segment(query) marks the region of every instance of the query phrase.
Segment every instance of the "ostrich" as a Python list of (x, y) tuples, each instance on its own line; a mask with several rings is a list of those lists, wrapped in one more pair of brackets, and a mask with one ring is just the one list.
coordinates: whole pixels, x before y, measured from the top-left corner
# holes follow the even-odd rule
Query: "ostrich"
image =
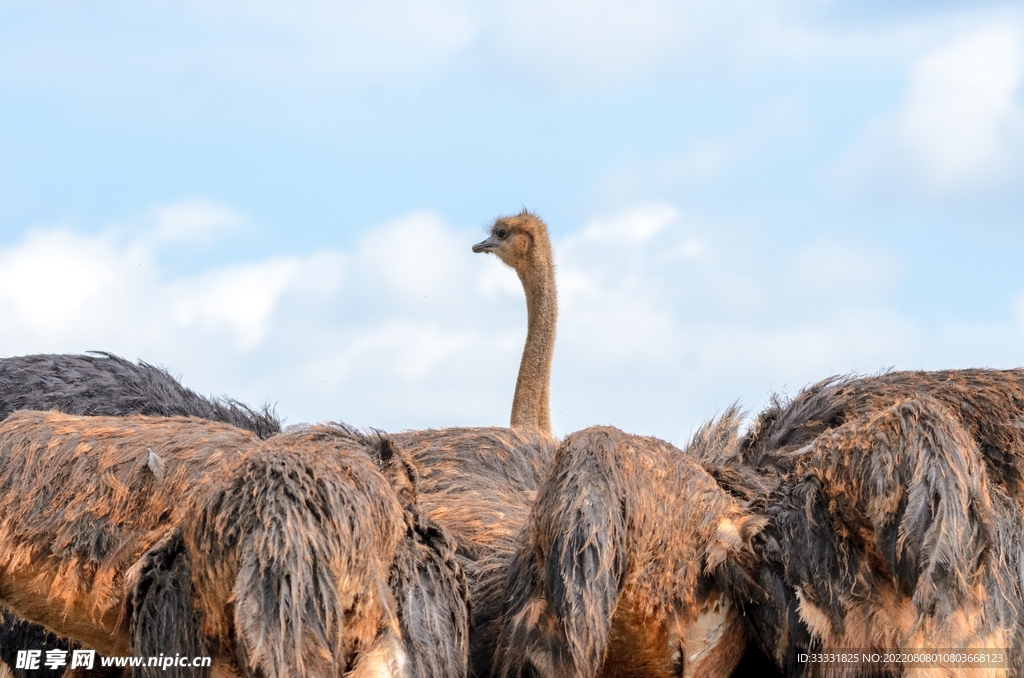
[[(611, 527), (608, 515), (579, 517), (580, 503), (595, 497), (587, 488), (604, 486), (612, 495), (602, 507), (612, 514), (620, 504), (638, 496), (645, 483), (654, 484), (660, 476), (635, 460), (639, 456), (679, 481), (706, 484), (712, 513), (687, 529), (675, 562), (704, 556), (703, 547), (715, 553), (712, 569), (723, 579), (750, 555), (743, 549), (760, 522), (746, 515), (705, 473), (684, 461), (677, 449), (657, 440), (628, 436), (613, 429), (592, 429), (570, 436), (558, 450), (550, 433), (548, 390), (557, 309), (552, 258), (543, 222), (528, 212), (494, 222), (488, 239), (472, 248), (478, 252), (492, 251), (517, 271), (526, 293), (529, 323), (509, 429), (452, 429), (396, 434), (395, 439), (424, 469), (420, 504), (424, 511), (452, 532), (468, 574), (474, 606), (471, 639), (471, 674), (482, 675), (536, 671), (538, 675), (555, 675), (579, 659), (592, 668), (606, 648), (596, 639), (603, 631), (589, 627), (604, 601), (585, 599), (582, 589), (565, 587), (568, 608), (547, 610), (544, 623), (528, 614), (542, 614), (523, 591), (520, 578), (540, 566), (531, 559), (545, 549), (542, 542), (563, 528), (574, 534), (596, 534)], [(673, 651), (680, 649), (679, 628), (691, 629), (686, 648), (703, 648), (699, 664), (706, 671), (727, 672), (743, 649), (742, 631), (730, 602), (700, 579), (701, 591), (692, 587), (700, 568), (688, 567), (687, 574), (658, 592), (658, 603), (643, 603), (644, 592), (634, 586), (623, 594), (623, 610), (635, 603), (638, 615), (605, 622), (604, 632), (613, 633), (620, 666), (610, 671), (626, 671), (632, 645), (644, 646), (646, 665), (670, 671)], [(564, 637), (563, 622), (582, 634), (595, 634), (588, 658), (570, 658)], [(566, 554), (564, 563), (547, 560), (543, 577), (560, 567), (579, 584), (597, 565), (576, 562)], [(646, 619), (659, 629), (648, 646), (634, 621), (655, 608), (661, 617)], [(700, 635), (713, 618), (727, 621), (728, 633)], [(666, 519), (656, 523), (661, 535), (674, 534), (676, 523)], [(609, 592), (596, 585), (585, 594), (618, 598), (620, 591)], [(508, 598), (514, 599), (527, 620), (504, 610)], [(593, 603), (592, 618), (582, 621), (574, 613)], [(607, 488), (603, 480), (608, 473), (622, 478), (622, 484)], [(616, 557), (626, 554), (610, 546), (603, 551)], [(605, 583), (614, 590), (617, 580), (614, 574)], [(535, 649), (537, 665), (525, 657)], [(619, 464), (632, 470), (618, 475)], [(698, 613), (685, 605), (698, 604)], [(696, 516), (692, 506), (685, 515)], [(639, 540), (648, 548), (654, 542)]]
[[(69, 414), (122, 416), (135, 414), (191, 416), (228, 423), (253, 432), (263, 439), (280, 432), (280, 422), (267, 406), (258, 411), (234, 400), (218, 400), (206, 398), (183, 386), (166, 371), (145, 363), (133, 363), (108, 353), (97, 353), (85, 355), (34, 355), (0, 359), (0, 420), (17, 410), (58, 410)], [(68, 645), (38, 625), (24, 622), (4, 610), (0, 624), (0, 659), (8, 666), (15, 667), (15, 656), (18, 649), (67, 650)], [(64, 669), (49, 670), (45, 668), (30, 673), (34, 676), (60, 676)]]
[(494, 606), (483, 602), (500, 593), (499, 580), (513, 553), (518, 533), (526, 523), (534, 497), (555, 453), (555, 442), (551, 435), (548, 393), (557, 315), (557, 306), (553, 259), (546, 225), (539, 217), (525, 210), (518, 214), (499, 218), (492, 224), (488, 238), (472, 247), (474, 252), (491, 252), (516, 271), (526, 294), (528, 327), (513, 403), (510, 428), (492, 427), (410, 431), (390, 435), (396, 446), (406, 451), (421, 471), (419, 506), (426, 515), (450, 532), (456, 544), (457, 555), (468, 576), (473, 613), (470, 637), (471, 657), (479, 657), (491, 649), (482, 644), (482, 631), (489, 621), (482, 613)]
[[(171, 648), (214, 657), (213, 676), (339, 676), (350, 668), (354, 675), (458, 676), (465, 673), (468, 593), (446, 536), (416, 510), (415, 470), (383, 436), (363, 436), (345, 427), (320, 426), (259, 441), (255, 435), (226, 424), (181, 417), (79, 417), (50, 412), (21, 411), (0, 423), (0, 602), (17, 613), (106, 654), (158, 654)], [(191, 604), (166, 606), (167, 599), (183, 599)], [(139, 675), (164, 675), (148, 666)]]
[(750, 541), (765, 522), (722, 489), (697, 461), (705, 448), (736, 444), (739, 415), (734, 410), (700, 430), (685, 452), (660, 440), (627, 434), (610, 427), (595, 427), (571, 434), (564, 440), (534, 504), (527, 529), (520, 534), (513, 560), (502, 578), (498, 608), (485, 611), (493, 619), (483, 642), (493, 652), (474, 668), (478, 675), (576, 678), (611, 677), (728, 676), (740, 660), (747, 642), (739, 605), (751, 584), (747, 575), (755, 566)]
[[(934, 372), (896, 372), (868, 378), (832, 378), (812, 386), (787, 403), (778, 398), (759, 417), (741, 444), (720, 459), (723, 468), (755, 468), (763, 486), (753, 489), (741, 478), (725, 482), (737, 492), (750, 495), (769, 521), (754, 545), (761, 563), (757, 579), (768, 598), (751, 603), (747, 611), (753, 636), (786, 674), (799, 675), (805, 670), (799, 654), (843, 648), (882, 649), (953, 648), (1002, 649), (1008, 656), (1009, 675), (1024, 676), (1024, 493), (1021, 485), (1024, 443), (1020, 422), (1024, 412), (1024, 370), (973, 370)], [(974, 668), (973, 675), (1004, 675), (1005, 669)], [(878, 670), (882, 667), (851, 666), (848, 671)], [(807, 665), (811, 673), (827, 671), (820, 665)]]
[[(526, 293), (529, 323), (509, 428), (446, 429), (398, 433), (392, 437), (423, 469), (419, 505), (424, 512), (451, 532), (469, 579), (473, 611), (470, 639), (471, 675), (491, 675), (497, 643), (494, 632), (509, 594), (507, 577), (521, 573), (526, 561), (521, 541), (545, 519), (568, 529), (575, 514), (559, 503), (559, 489), (585, 487), (621, 464), (630, 465), (633, 454), (642, 454), (664, 472), (707, 485), (715, 514), (697, 527), (689, 525), (677, 558), (702, 557), (701, 547), (715, 553), (712, 567), (723, 582), (749, 554), (743, 547), (758, 526), (758, 520), (745, 515), (722, 490), (711, 488), (711, 478), (694, 468), (675, 468), (679, 450), (655, 440), (631, 437), (611, 429), (593, 429), (576, 434), (563, 444), (554, 467), (556, 444), (551, 435), (548, 394), (557, 309), (553, 262), (544, 223), (531, 213), (496, 219), (486, 240), (472, 248), (478, 252), (493, 252), (517, 271)], [(684, 646), (701, 655), (690, 664), (702, 667), (703, 675), (727, 673), (743, 649), (743, 632), (731, 603), (700, 579), (701, 591), (693, 590), (692, 578), (679, 581), (659, 598), (677, 607), (666, 616), (665, 607), (657, 607), (663, 635), (645, 650), (650, 666), (672, 666), (671, 654), (681, 646), (677, 640), (666, 640), (681, 628), (690, 629)], [(645, 637), (632, 621), (616, 620), (615, 633), (628, 628), (634, 635), (615, 639), (622, 671), (631, 659), (628, 648)], [(615, 489), (620, 493), (606, 505), (615, 506), (647, 479), (645, 467), (635, 466), (636, 478)], [(646, 611), (640, 590), (633, 588), (623, 595)], [(663, 535), (674, 531), (674, 522), (658, 522)], [(589, 455), (598, 462), (573, 464)], [(689, 598), (673, 597), (684, 588)], [(598, 532), (608, 525), (586, 525)], [(698, 606), (697, 612), (684, 606), (692, 602)], [(537, 495), (550, 472), (552, 478)], [(567, 665), (551, 665), (554, 672)]]

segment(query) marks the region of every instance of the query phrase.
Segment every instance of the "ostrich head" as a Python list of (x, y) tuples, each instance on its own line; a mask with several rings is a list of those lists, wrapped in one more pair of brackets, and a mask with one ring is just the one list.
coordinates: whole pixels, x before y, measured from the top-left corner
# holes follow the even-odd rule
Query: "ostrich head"
[(523, 272), (550, 258), (550, 246), (546, 226), (540, 218), (525, 210), (519, 214), (498, 218), (491, 227), (489, 238), (473, 246), (472, 250), (477, 253), (486, 252), (494, 253), (506, 264), (522, 275)]

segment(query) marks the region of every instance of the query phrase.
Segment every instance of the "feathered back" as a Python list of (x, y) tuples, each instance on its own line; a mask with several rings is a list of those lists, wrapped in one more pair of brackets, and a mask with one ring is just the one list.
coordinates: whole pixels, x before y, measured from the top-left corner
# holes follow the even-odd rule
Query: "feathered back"
[(125, 416), (138, 414), (158, 416), (189, 416), (228, 423), (253, 432), (263, 439), (280, 432), (280, 423), (269, 406), (257, 411), (235, 400), (206, 398), (183, 386), (165, 370), (142, 362), (136, 364), (111, 354), (98, 352), (86, 355), (33, 355), (0, 359), (0, 419), (17, 410), (55, 410), (69, 414), (111, 416)]
[[(134, 417), (80, 417), (51, 412), (17, 411), (0, 424), (0, 567), (4, 572), (3, 601), (14, 611), (31, 611), (38, 621), (100, 649), (128, 649), (111, 647), (129, 585), (128, 570), (146, 551), (173, 529), (183, 496), (220, 474), (239, 453), (260, 443), (252, 433), (229, 425), (190, 418)], [(32, 597), (39, 586), (28, 582), (48, 581), (46, 605)]]
[(380, 433), (363, 434), (341, 425), (326, 425), (276, 436), (245, 459), (229, 482), (200, 498), (189, 510), (190, 520), (184, 527), (185, 544), (192, 557), (192, 578), (207, 637), (235, 638), (246, 665), (267, 678), (286, 678), (292, 676), (339, 676), (349, 670), (373, 674), (375, 662), (408, 663), (411, 676), (461, 676), (465, 672), (468, 637), (468, 599), (465, 580), (447, 534), (421, 515), (416, 504), (416, 471), (410, 462)]
[(756, 546), (761, 559), (760, 582), (769, 599), (747, 611), (761, 644), (787, 672), (800, 670), (795, 656), (810, 649), (856, 647), (1010, 647), (1010, 658), (1021, 655), (1024, 576), (1021, 562), (1024, 496), (1020, 479), (1024, 461), (1024, 433), (1019, 426), (1024, 410), (1024, 371), (966, 370), (942, 372), (895, 372), (867, 378), (835, 377), (815, 384), (788, 402), (778, 398), (759, 418), (741, 446), (739, 457), (769, 479), (758, 502), (770, 519)]

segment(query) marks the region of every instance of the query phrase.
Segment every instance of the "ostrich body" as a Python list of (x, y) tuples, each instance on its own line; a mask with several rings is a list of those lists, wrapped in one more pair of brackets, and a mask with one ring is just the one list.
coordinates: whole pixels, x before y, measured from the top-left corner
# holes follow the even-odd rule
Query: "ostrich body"
[(703, 447), (736, 443), (737, 416), (732, 412), (715, 424), (704, 427), (685, 452), (660, 440), (626, 434), (611, 427), (596, 427), (573, 433), (564, 440), (534, 503), (527, 528), (519, 536), (514, 556), (500, 583), (503, 592), (485, 643), (493, 649), (491, 664), (477, 666), (477, 674), (499, 677), (650, 678), (728, 676), (741, 658), (747, 641), (739, 606), (754, 559), (749, 543), (764, 521), (723, 490), (697, 461)]
[[(272, 678), (354, 675), (459, 676), (465, 674), (468, 593), (446, 536), (415, 509), (415, 471), (385, 438), (368, 438), (343, 427), (315, 427), (261, 441), (253, 434), (225, 424), (175, 417), (77, 417), (50, 412), (22, 411), (10, 416), (0, 427), (0, 602), (21, 615), (106, 654), (156, 655), (168, 651), (215, 658), (211, 676), (261, 675)], [(175, 675), (147, 667), (139, 675)], [(182, 675), (205, 675), (184, 668)]]
[[(344, 427), (320, 425), (275, 437), (252, 452), (210, 491), (191, 492), (180, 531), (206, 651), (228, 663), (236, 659), (239, 673), (275, 678), (295, 676), (369, 678), (464, 678), (467, 658), (469, 601), (466, 581), (447, 534), (421, 512), (417, 505), (417, 476), (414, 466), (385, 436), (364, 436)], [(181, 586), (152, 601), (153, 619), (147, 640), (136, 645), (142, 655), (182, 647), (192, 629), (168, 627), (161, 611), (181, 600)]]
[(534, 499), (555, 451), (554, 442), (548, 437), (533, 432), (502, 428), (472, 428), (416, 431), (392, 435), (395, 444), (405, 450), (421, 470), (419, 504), (422, 511), (452, 535), (458, 559), (466, 573), (473, 603), (470, 639), (471, 662), (485, 661), (491, 650), (483, 633), (492, 621), (491, 613), (497, 605), (493, 600), (502, 595), (500, 580), (514, 552), (517, 535), (526, 523)]
[(280, 432), (280, 423), (274, 413), (267, 407), (257, 410), (235, 400), (206, 398), (183, 386), (166, 371), (143, 362), (136, 364), (111, 354), (98, 352), (84, 355), (33, 355), (0, 359), (0, 420), (17, 410), (53, 410), (80, 415), (123, 416), (139, 414), (158, 416), (188, 416), (227, 423), (253, 432), (264, 439)]
[[(143, 362), (133, 363), (108, 353), (95, 353), (84, 355), (32, 355), (0, 359), (0, 420), (18, 410), (57, 410), (68, 414), (118, 416), (141, 414), (165, 416), (190, 416), (228, 423), (265, 438), (280, 432), (280, 422), (270, 409), (255, 410), (234, 400), (206, 398), (183, 386), (166, 371)], [(0, 659), (10, 667), (14, 667), (16, 651), (20, 649), (47, 650), (68, 649), (68, 645), (38, 625), (22, 621), (4, 610), (0, 624)], [(60, 676), (65, 669), (49, 670), (45, 668), (30, 673), (34, 676)], [(18, 669), (17, 675), (30, 674)]]
[(134, 584), (132, 566), (169, 531), (182, 496), (228, 464), (240, 452), (259, 444), (255, 434), (224, 424), (191, 419), (138, 417), (125, 418), (79, 417), (50, 412), (18, 411), (0, 424), (0, 537), (0, 594), (3, 604), (25, 618), (40, 623), (103, 654), (130, 654), (127, 630), (123, 627), (128, 595)]
[[(804, 665), (797, 659), (803, 652), (830, 652), (837, 649), (910, 650), (923, 648), (1006, 649), (1007, 668), (981, 667), (957, 670), (957, 675), (1024, 675), (1024, 495), (1021, 485), (1024, 438), (1019, 423), (1024, 415), (1024, 370), (971, 369), (935, 372), (895, 372), (867, 378), (832, 378), (813, 385), (788, 402), (777, 398), (758, 418), (742, 443), (715, 461), (720, 481), (736, 494), (747, 497), (768, 522), (754, 544), (760, 564), (755, 576), (764, 596), (748, 603), (746, 612), (753, 637), (786, 675), (839, 675), (821, 665)], [(879, 670), (897, 672), (903, 667), (854, 665), (846, 667), (844, 676)], [(922, 675), (947, 675), (947, 667), (918, 668)]]

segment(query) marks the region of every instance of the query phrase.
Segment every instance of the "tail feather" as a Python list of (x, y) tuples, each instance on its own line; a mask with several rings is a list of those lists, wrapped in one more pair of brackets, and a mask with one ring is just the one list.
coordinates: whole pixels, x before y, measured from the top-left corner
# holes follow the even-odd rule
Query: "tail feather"
[(467, 673), (470, 608), (468, 585), (462, 569), (455, 560), (455, 548), (447, 534), (421, 515), (415, 528), (414, 538), (403, 540), (392, 574), (392, 589), (406, 594), (397, 600), (401, 636), (409, 665), (405, 675), (411, 678), (463, 678)]
[[(502, 676), (552, 675), (593, 676), (600, 671), (609, 640), (613, 616), (620, 597), (627, 566), (625, 500), (615, 464), (617, 433), (610, 429), (591, 430), (586, 437), (570, 436), (563, 444), (551, 475), (539, 494), (531, 519), (530, 545), (518, 552), (506, 581), (512, 598), (498, 642), (497, 673)], [(501, 652), (504, 647), (529, 648), (525, 655)], [(544, 554), (538, 563), (536, 553)]]
[(308, 543), (289, 543), (289, 535), (279, 527), (257, 535), (241, 553), (236, 589), (235, 619), (248, 663), (259, 667), (267, 678), (282, 678), (293, 675), (317, 675), (315, 668), (318, 664), (344, 655), (344, 609), (339, 609), (338, 600), (355, 598), (359, 591), (340, 591), (335, 584), (335, 574), (331, 570), (332, 555)]
[(289, 678), (296, 675), (334, 675), (336, 662), (371, 644), (382, 623), (396, 612), (387, 579), (404, 522), (400, 506), (379, 475), (366, 473), (354, 483), (342, 473), (318, 474), (298, 463), (278, 464), (275, 459), (257, 469), (252, 497), (258, 501), (250, 509), (258, 519), (242, 549), (235, 589), (235, 623), (250, 665), (261, 667), (266, 678)]
[(402, 503), (380, 467), (389, 463), (390, 447), (378, 436), (363, 436), (340, 426), (320, 426), (278, 436), (239, 463), (229, 482), (202, 499), (184, 529), (189, 550), (202, 564), (193, 566), (193, 580), (208, 632), (235, 644), (235, 654), (248, 671), (263, 678), (339, 676), (353, 667), (347, 665), (358, 653), (371, 647), (383, 629), (397, 629), (397, 607), (389, 580), (397, 549), (408, 526)]
[[(188, 554), (185, 550), (180, 532), (176, 531), (148, 551), (140, 563), (137, 582), (134, 587), (131, 600), (131, 649), (133, 655), (145, 657), (168, 656), (199, 657), (208, 655), (201, 629), (201, 618), (193, 603)], [(209, 667), (157, 667), (143, 666), (135, 669), (139, 678), (205, 678), (210, 675)]]

